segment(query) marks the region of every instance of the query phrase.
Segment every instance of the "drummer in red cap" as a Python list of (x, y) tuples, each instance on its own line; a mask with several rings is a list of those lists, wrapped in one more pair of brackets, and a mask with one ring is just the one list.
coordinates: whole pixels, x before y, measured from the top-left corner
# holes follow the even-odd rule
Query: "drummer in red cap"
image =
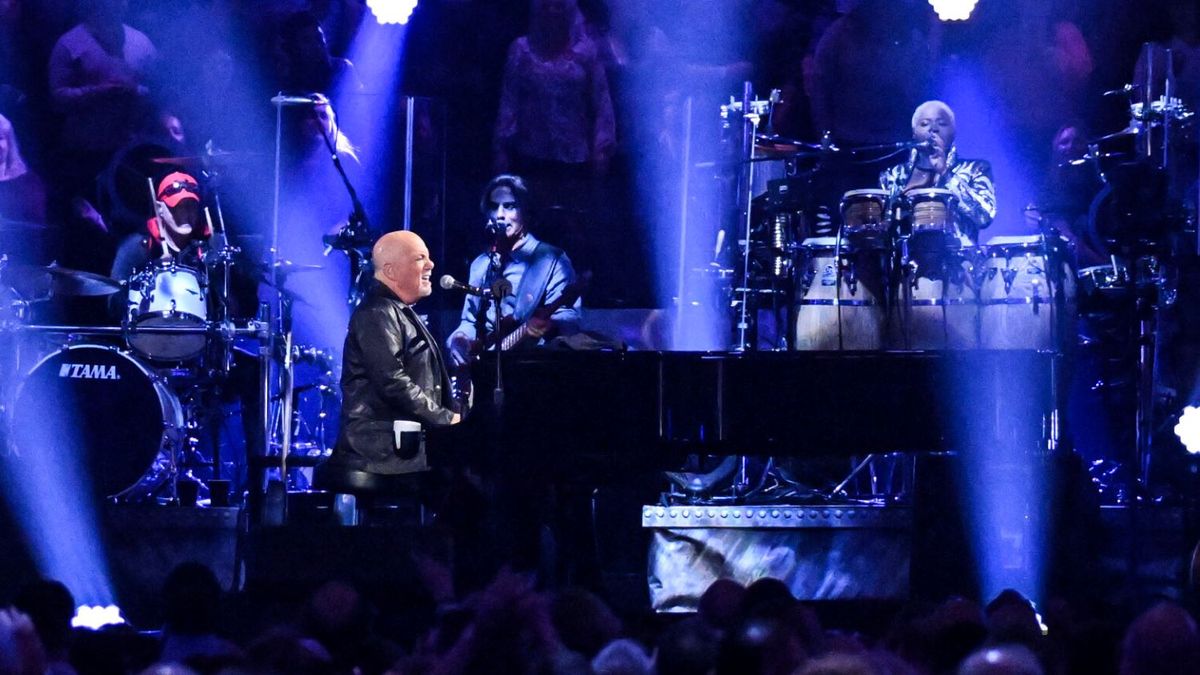
[(147, 220), (146, 232), (130, 235), (118, 246), (111, 277), (124, 280), (153, 260), (175, 258), (187, 266), (201, 267), (200, 246), (206, 243), (210, 233), (202, 214), (199, 184), (194, 177), (181, 171), (174, 171), (160, 178), (155, 189), (153, 205), (155, 216)]

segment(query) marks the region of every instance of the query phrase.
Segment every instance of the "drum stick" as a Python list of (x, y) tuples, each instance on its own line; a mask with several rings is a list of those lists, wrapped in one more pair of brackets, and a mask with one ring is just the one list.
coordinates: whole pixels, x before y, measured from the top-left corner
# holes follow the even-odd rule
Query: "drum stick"
[(209, 207), (205, 207), (204, 210), (205, 215), (209, 233), (215, 233), (216, 231), (213, 226), (213, 222), (210, 211)]
[(157, 215), (157, 209), (155, 203), (158, 201), (156, 192), (154, 186), (152, 177), (147, 177), (147, 183), (152, 204), (152, 208), (154, 211), (155, 215)]

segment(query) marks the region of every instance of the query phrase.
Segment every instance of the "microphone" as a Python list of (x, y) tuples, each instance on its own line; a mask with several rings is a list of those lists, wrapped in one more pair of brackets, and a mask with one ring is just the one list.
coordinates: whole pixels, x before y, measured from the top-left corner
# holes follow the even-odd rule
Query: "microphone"
[(448, 274), (441, 276), (439, 283), (440, 287), (445, 290), (456, 290), (464, 292), (470, 295), (483, 296), (490, 295), (490, 290), (484, 289), (460, 282)]
[(313, 105), (319, 102), (314, 96), (290, 96), (281, 94), (271, 98), (271, 103), (277, 106), (300, 105)]
[(920, 153), (931, 154), (939, 148), (933, 138), (930, 138), (923, 141), (916, 141), (908, 143), (908, 147), (915, 149)]
[(504, 228), (502, 228), (498, 222), (493, 218), (489, 218), (485, 226), (485, 231), (491, 234), (496, 234), (502, 232)]

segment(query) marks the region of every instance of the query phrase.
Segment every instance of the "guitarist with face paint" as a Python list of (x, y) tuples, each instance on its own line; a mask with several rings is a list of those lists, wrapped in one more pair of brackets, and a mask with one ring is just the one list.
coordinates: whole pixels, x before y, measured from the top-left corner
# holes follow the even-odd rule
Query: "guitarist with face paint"
[(452, 366), (464, 366), (472, 354), (488, 349), (508, 350), (528, 345), (540, 344), (553, 337), (577, 332), (580, 318), (580, 292), (570, 260), (562, 250), (537, 239), (528, 229), (531, 210), (529, 191), (523, 179), (513, 175), (499, 175), (491, 180), (482, 193), (481, 210), (486, 218), (490, 242), (489, 249), (475, 258), (470, 267), (469, 285), (479, 289), (491, 289), (492, 297), (485, 299), (473, 294), (466, 295), (459, 325), (447, 341)]

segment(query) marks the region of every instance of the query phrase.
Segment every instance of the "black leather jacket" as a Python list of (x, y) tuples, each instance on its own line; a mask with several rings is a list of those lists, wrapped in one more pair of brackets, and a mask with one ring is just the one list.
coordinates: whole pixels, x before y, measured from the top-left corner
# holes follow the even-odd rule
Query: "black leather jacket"
[(403, 462), (394, 454), (393, 420), (414, 420), (426, 427), (449, 426), (453, 415), (451, 388), (439, 345), (411, 308), (384, 286), (376, 282), (368, 295), (351, 316), (343, 354), (341, 426), (337, 445), (330, 462), (376, 473), (396, 473), (403, 470)]

